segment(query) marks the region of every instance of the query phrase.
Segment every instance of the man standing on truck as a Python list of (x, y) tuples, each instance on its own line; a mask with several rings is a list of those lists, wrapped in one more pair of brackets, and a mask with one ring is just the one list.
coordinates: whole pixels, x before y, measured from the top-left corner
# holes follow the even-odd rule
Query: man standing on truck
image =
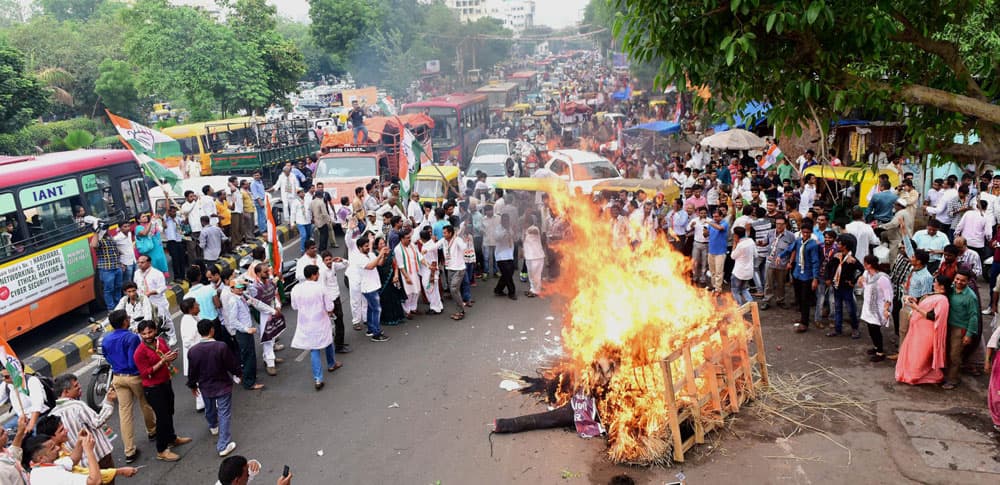
[[(349, 114), (349, 119), (352, 126), (353, 132), (352, 138), (356, 144), (361, 144), (368, 141), (369, 134), (367, 129), (364, 124), (365, 111), (359, 104), (357, 100), (353, 100), (352, 103), (352, 109)], [(362, 132), (364, 133), (364, 138), (359, 140), (358, 134)]]

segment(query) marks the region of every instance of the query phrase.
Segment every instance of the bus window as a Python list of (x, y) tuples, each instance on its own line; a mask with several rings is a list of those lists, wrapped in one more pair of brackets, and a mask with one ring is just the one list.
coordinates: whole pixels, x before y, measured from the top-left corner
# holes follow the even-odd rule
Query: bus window
[(193, 137), (179, 138), (176, 141), (179, 143), (181, 151), (183, 155), (197, 155), (201, 152), (198, 144), (198, 140), (196, 136), (191, 136)]
[[(143, 209), (143, 202), (145, 198), (142, 194), (141, 179), (129, 179), (122, 180), (120, 184), (123, 197), (124, 205), (123, 209), (126, 219), (137, 217)], [(134, 183), (138, 180), (139, 182), (138, 186)], [(147, 208), (148, 206), (148, 201), (145, 201)]]
[(0, 259), (6, 259), (23, 253), (24, 249), (23, 241), (26, 239), (25, 232), (18, 220), (17, 216), (18, 212), (15, 202), (14, 195), (10, 193), (0, 194)]
[(73, 208), (84, 204), (76, 179), (68, 179), (23, 189), (19, 193), (19, 197), (31, 239), (34, 244), (43, 244), (43, 238), (60, 238), (67, 228), (74, 230), (78, 228), (74, 220)]
[(105, 219), (116, 212), (116, 209), (111, 190), (111, 181), (109, 175), (102, 173), (97, 174), (86, 174), (81, 179), (84, 192), (84, 198), (89, 210), (89, 214), (100, 219)]
[[(133, 197), (134, 208), (136, 209), (135, 216), (150, 211), (150, 204), (145, 187), (144, 180), (141, 178), (133, 178), (129, 180), (131, 187), (131, 194)], [(122, 180), (123, 193), (125, 190), (126, 181)]]

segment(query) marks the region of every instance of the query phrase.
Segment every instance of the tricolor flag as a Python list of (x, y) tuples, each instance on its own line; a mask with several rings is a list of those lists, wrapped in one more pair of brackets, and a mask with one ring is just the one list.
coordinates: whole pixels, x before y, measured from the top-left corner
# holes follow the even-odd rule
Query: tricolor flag
[(155, 160), (161, 160), (168, 157), (182, 157), (181, 145), (176, 140), (160, 132), (130, 120), (117, 116), (106, 110), (107, 115), (116, 128), (124, 143), (134, 152), (144, 154)]
[(176, 193), (184, 192), (180, 185), (181, 177), (156, 161), (169, 157), (178, 157), (182, 156), (180, 145), (177, 141), (162, 133), (130, 120), (117, 116), (106, 110), (108, 116), (118, 132), (123, 144), (132, 151), (145, 174), (159, 184), (170, 184)]
[(400, 204), (405, 205), (409, 199), (412, 189), (415, 184), (417, 175), (421, 168), (422, 161), (429, 159), (421, 143), (405, 125), (397, 118), (396, 122), (400, 125), (402, 132), (399, 154), (398, 170), (400, 181)]
[(383, 116), (396, 116), (397, 113), (394, 107), (394, 103), (391, 97), (382, 97), (384, 98), (379, 98), (377, 104)]
[(14, 387), (23, 394), (28, 395), (28, 392), (24, 378), (23, 369), (20, 361), (17, 357), (13, 350), (5, 339), (0, 338), (0, 362), (11, 377), (11, 382)]
[(778, 146), (777, 144), (772, 143), (767, 150), (762, 158), (758, 163), (760, 169), (767, 169), (784, 159), (784, 154)]
[(269, 245), (269, 252), (274, 275), (281, 275), (282, 265), (281, 243), (278, 237), (277, 226), (272, 209), (271, 198), (269, 194), (265, 194), (265, 205), (267, 224), (267, 241)]

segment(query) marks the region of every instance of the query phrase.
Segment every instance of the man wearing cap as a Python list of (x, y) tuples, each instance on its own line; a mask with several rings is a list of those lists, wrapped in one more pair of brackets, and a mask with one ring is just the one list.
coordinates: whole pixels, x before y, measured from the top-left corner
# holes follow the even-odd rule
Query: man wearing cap
[(241, 382), (246, 390), (261, 390), (265, 385), (256, 383), (256, 370), (257, 364), (254, 334), (258, 331), (254, 323), (247, 303), (249, 296), (245, 296), (244, 293), (248, 285), (247, 280), (240, 276), (232, 280), (232, 291), (222, 292), (223, 316), (222, 320), (226, 329), (235, 339), (239, 348), (239, 356), (242, 367), (242, 375)]
[(884, 231), (881, 236), (888, 244), (890, 250), (889, 261), (895, 261), (901, 244), (904, 237), (909, 238), (913, 234), (909, 232), (913, 224), (912, 215), (908, 209), (908, 201), (904, 198), (897, 198), (894, 202), (895, 213), (890, 221), (879, 226)]

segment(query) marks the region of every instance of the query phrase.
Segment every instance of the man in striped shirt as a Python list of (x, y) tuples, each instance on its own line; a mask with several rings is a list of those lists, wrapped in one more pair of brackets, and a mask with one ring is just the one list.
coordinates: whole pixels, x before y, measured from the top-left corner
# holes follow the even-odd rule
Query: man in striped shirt
[[(113, 404), (116, 398), (115, 389), (110, 389), (101, 405), (100, 413), (96, 413), (86, 404), (80, 400), (82, 389), (77, 377), (70, 372), (57, 377), (54, 382), (54, 392), (59, 396), (51, 414), (61, 417), (62, 423), (68, 433), (69, 447), (75, 447), (81, 429), (85, 429), (94, 438), (95, 446), (95, 456), (99, 458), (99, 466), (103, 469), (114, 468), (113, 447), (111, 442), (112, 432), (106, 424), (114, 411)], [(87, 466), (86, 455), (82, 465)]]

